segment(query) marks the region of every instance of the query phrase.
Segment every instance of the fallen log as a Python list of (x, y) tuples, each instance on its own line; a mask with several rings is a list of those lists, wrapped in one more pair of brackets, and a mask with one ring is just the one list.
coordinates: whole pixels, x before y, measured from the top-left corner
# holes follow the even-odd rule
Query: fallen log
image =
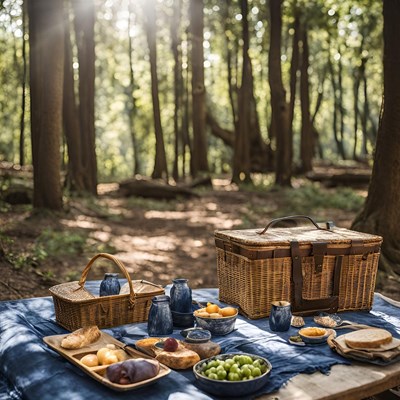
[(320, 182), (329, 187), (344, 186), (361, 186), (368, 185), (371, 177), (371, 173), (369, 172), (358, 172), (354, 173), (350, 172), (334, 173), (323, 173), (311, 172), (305, 175), (308, 179), (314, 182)]
[(196, 197), (200, 197), (190, 189), (177, 186), (173, 186), (162, 182), (149, 180), (132, 178), (119, 183), (119, 190), (120, 194), (126, 197), (135, 196), (146, 198), (165, 199), (175, 199), (181, 197), (187, 198)]

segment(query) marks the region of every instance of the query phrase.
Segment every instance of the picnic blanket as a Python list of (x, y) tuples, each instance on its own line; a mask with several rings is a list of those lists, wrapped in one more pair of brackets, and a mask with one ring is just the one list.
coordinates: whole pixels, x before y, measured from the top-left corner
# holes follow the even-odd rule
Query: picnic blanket
[[(154, 384), (131, 392), (115, 392), (96, 381), (48, 347), (41, 339), (45, 336), (62, 334), (67, 332), (55, 322), (53, 303), (51, 297), (0, 302), (0, 399), (66, 399), (83, 400), (104, 398), (111, 399), (126, 399), (130, 398), (150, 400), (162, 399), (177, 400), (190, 398), (195, 399), (216, 399), (216, 397), (203, 392), (197, 387), (194, 376), (191, 370), (181, 372), (173, 371), (166, 377)], [(288, 344), (288, 337), (297, 333), (297, 328), (290, 328), (289, 332), (275, 333), (269, 329), (268, 319), (249, 320), (239, 316), (236, 325), (236, 330), (228, 335), (219, 337), (213, 337), (212, 340), (219, 343), (224, 353), (240, 352), (253, 353), (267, 358), (273, 366), (269, 382), (258, 392), (247, 398), (276, 391), (296, 375), (302, 373), (312, 373), (318, 371), (327, 374), (334, 364), (350, 364), (351, 360), (342, 357), (330, 349), (327, 345), (299, 347)], [(400, 338), (400, 309), (376, 293), (372, 312), (351, 312), (341, 313), (342, 317), (358, 323), (379, 326), (388, 330), (396, 337)], [(135, 341), (147, 335), (147, 323), (138, 323), (103, 330), (122, 342), (133, 345)], [(211, 301), (218, 304), (218, 289), (193, 289), (193, 298), (199, 301)], [(86, 283), (88, 289), (94, 292), (98, 291), (99, 281)], [(171, 336), (182, 339), (179, 328)], [(311, 317), (304, 318), (309, 326), (313, 324)], [(342, 329), (338, 334), (349, 332)]]

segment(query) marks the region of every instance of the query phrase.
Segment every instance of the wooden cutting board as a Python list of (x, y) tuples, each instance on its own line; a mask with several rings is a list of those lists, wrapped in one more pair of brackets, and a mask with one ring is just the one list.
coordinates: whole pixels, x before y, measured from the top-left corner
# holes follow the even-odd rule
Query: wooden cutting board
[(171, 372), (170, 368), (160, 363), (160, 370), (157, 376), (140, 382), (126, 385), (122, 385), (111, 382), (106, 376), (106, 372), (108, 365), (103, 365), (92, 367), (85, 366), (80, 361), (84, 355), (91, 354), (96, 354), (99, 349), (105, 347), (109, 344), (113, 344), (119, 349), (124, 350), (128, 355), (130, 359), (144, 358), (145, 359), (151, 359), (151, 357), (142, 353), (131, 347), (124, 344), (105, 332), (101, 332), (101, 336), (98, 341), (82, 348), (69, 350), (61, 347), (61, 341), (68, 335), (57, 335), (44, 337), (43, 340), (46, 344), (62, 356), (82, 370), (92, 378), (104, 385), (118, 391), (126, 391), (140, 388), (144, 386), (151, 385)]

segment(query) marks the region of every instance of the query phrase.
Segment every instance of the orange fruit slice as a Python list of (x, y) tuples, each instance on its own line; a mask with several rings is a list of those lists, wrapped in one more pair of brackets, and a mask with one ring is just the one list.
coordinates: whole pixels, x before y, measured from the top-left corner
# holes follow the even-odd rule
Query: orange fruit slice
[(211, 314), (213, 313), (217, 313), (219, 312), (219, 308), (218, 306), (214, 304), (208, 303), (207, 308), (206, 306), (206, 311)]
[(232, 307), (223, 307), (225, 308), (221, 308), (219, 312), (222, 316), (226, 317), (227, 316), (232, 316), (236, 315), (237, 311), (236, 308)]

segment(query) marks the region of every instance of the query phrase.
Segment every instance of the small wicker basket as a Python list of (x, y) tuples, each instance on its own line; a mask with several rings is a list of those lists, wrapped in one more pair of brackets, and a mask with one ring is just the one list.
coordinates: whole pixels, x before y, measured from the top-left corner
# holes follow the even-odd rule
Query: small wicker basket
[[(85, 326), (92, 325), (96, 325), (100, 328), (106, 328), (121, 325), (139, 322), (143, 322), (147, 320), (152, 298), (165, 292), (161, 286), (142, 280), (132, 281), (123, 263), (112, 255), (105, 253), (99, 253), (90, 260), (83, 271), (80, 280), (61, 284), (54, 286), (49, 289), (53, 299), (55, 309), (56, 321), (65, 328), (72, 331)], [(99, 297), (95, 296), (84, 288), (87, 276), (92, 265), (98, 258), (105, 258), (114, 262), (119, 268), (127, 280), (130, 292), (116, 295)]]

